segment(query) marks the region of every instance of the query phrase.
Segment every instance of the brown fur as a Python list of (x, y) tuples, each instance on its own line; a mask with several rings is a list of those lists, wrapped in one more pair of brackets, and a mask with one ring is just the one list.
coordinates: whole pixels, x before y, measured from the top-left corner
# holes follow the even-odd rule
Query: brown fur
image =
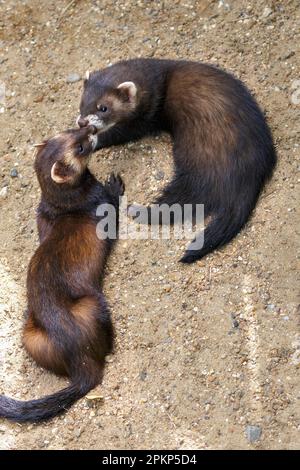
[[(162, 223), (162, 207), (180, 204), (184, 210), (185, 204), (191, 205), (195, 217), (197, 204), (203, 204), (205, 218), (211, 218), (203, 233), (190, 244), (181, 261), (189, 264), (231, 241), (247, 222), (265, 183), (271, 175), (276, 163), (276, 154), (270, 130), (263, 115), (256, 102), (244, 85), (229, 73), (207, 64), (185, 61), (140, 58), (122, 61), (104, 69), (91, 73), (85, 82), (80, 105), (80, 117), (77, 121), (81, 127), (93, 122), (100, 131), (98, 135), (97, 149), (125, 143), (155, 132), (166, 131), (170, 133), (173, 140), (174, 176), (154, 202), (159, 206), (153, 220), (151, 206), (143, 222), (156, 224), (155, 219)], [(136, 91), (135, 107), (131, 109), (117, 97), (119, 83), (134, 82)], [(95, 105), (100, 103), (107, 105), (105, 112)], [(116, 97), (111, 104), (108, 99), (114, 92)], [(134, 216), (134, 205), (128, 212)], [(176, 222), (182, 222), (184, 218), (180, 217)], [(97, 120), (102, 124), (97, 126)]]
[[(88, 138), (93, 129), (68, 131), (50, 140), (38, 149), (35, 163), (35, 167), (42, 191), (42, 197), (38, 212), (38, 228), (40, 239), (40, 245), (33, 256), (28, 269), (27, 283), (28, 315), (24, 326), (23, 341), (25, 349), (39, 365), (57, 374), (69, 376), (71, 383), (67, 388), (52, 395), (36, 400), (21, 402), (0, 395), (0, 416), (19, 421), (38, 421), (50, 418), (64, 411), (102, 380), (105, 356), (113, 350), (113, 329), (108, 308), (101, 287), (105, 264), (112, 247), (113, 240), (97, 238), (96, 228), (99, 220), (96, 216), (97, 207), (101, 204), (111, 203), (118, 209), (118, 197), (124, 193), (124, 187), (121, 179), (112, 175), (104, 187), (91, 174), (87, 168), (88, 157), (93, 149)], [(53, 172), (53, 168), (59, 171), (59, 177)]]
[(26, 350), (39, 365), (44, 368), (53, 372), (58, 375), (66, 375), (66, 367), (62, 356), (59, 355), (47, 333), (40, 328), (36, 327), (33, 319), (33, 315), (29, 312), (29, 317), (25, 325), (23, 333), (23, 343)]

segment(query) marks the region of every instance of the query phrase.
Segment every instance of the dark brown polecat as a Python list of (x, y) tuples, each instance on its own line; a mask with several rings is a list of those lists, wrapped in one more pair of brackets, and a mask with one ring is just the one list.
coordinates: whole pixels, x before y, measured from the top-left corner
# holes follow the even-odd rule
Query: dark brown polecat
[(88, 158), (93, 148), (94, 142), (93, 128), (89, 127), (79, 130), (69, 130), (43, 143), (38, 150), (35, 161), (35, 168), (42, 192), (37, 218), (40, 241), (40, 245), (31, 260), (28, 268), (27, 285), (28, 312), (23, 334), (23, 342), (27, 351), (39, 365), (57, 374), (70, 377), (70, 385), (62, 390), (43, 398), (27, 401), (20, 401), (0, 395), (0, 416), (19, 422), (36, 422), (54, 417), (67, 409), (76, 401), (101, 382), (104, 368), (105, 356), (113, 351), (113, 328), (108, 307), (100, 286), (106, 261), (113, 244), (113, 240), (99, 237), (97, 209), (102, 204), (109, 204), (114, 207), (117, 218), (119, 198), (124, 192), (124, 186), (120, 177), (111, 175), (105, 186), (98, 182), (87, 168)]
[(137, 139), (155, 131), (167, 131), (172, 135), (175, 170), (173, 179), (154, 203), (172, 205), (176, 203), (185, 204), (204, 204), (205, 217), (211, 216), (211, 220), (204, 232), (204, 243), (201, 249), (188, 249), (180, 261), (191, 263), (230, 241), (246, 223), (254, 207), (264, 183), (271, 175), (276, 162), (276, 156), (270, 131), (263, 115), (256, 102), (244, 85), (230, 74), (210, 65), (185, 61), (146, 59), (135, 59), (117, 63), (110, 67), (91, 73), (84, 82), (84, 88), (80, 106), (79, 126), (94, 125), (98, 128), (97, 149)]

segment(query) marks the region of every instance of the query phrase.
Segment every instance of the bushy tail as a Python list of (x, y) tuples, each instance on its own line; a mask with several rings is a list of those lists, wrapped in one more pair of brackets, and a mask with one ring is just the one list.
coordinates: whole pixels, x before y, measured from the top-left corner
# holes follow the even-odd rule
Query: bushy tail
[(188, 174), (177, 175), (164, 189), (160, 197), (155, 202), (159, 204), (165, 204), (170, 206), (174, 204), (179, 203), (182, 207), (186, 204), (192, 204), (193, 208), (193, 215), (195, 215), (195, 205), (198, 203), (204, 205), (204, 213), (205, 217), (210, 216), (213, 218), (203, 232), (199, 233), (190, 245), (180, 261), (183, 263), (192, 263), (200, 259), (217, 248), (229, 243), (236, 236), (246, 223), (256, 203), (260, 190), (260, 185), (255, 183), (246, 186), (238, 191), (231, 185), (214, 184), (210, 182), (208, 177), (201, 176), (195, 173), (194, 175)]
[(200, 259), (217, 248), (226, 244), (232, 240), (240, 231), (246, 223), (254, 206), (254, 202), (253, 204), (237, 208), (234, 210), (225, 209), (215, 215), (212, 220), (202, 233), (196, 236), (194, 240), (189, 246), (184, 255), (180, 260), (183, 263), (192, 263)]
[(86, 394), (99, 383), (100, 379), (87, 377), (86, 379), (82, 378), (74, 382), (69, 386), (51, 395), (48, 395), (42, 398), (28, 401), (21, 401), (10, 398), (3, 395), (0, 396), (0, 417), (19, 422), (37, 422), (50, 419), (62, 413), (72, 406), (75, 402)]

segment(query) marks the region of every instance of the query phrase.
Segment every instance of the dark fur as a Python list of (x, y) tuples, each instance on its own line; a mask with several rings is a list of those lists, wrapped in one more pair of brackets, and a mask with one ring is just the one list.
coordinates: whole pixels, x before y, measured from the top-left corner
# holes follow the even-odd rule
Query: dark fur
[(0, 416), (19, 422), (35, 422), (51, 418), (61, 413), (101, 382), (106, 355), (113, 351), (113, 330), (109, 310), (100, 286), (106, 261), (113, 244), (113, 240), (100, 240), (96, 235), (96, 226), (100, 219), (96, 217), (96, 209), (99, 204), (112, 203), (118, 210), (118, 197), (124, 193), (124, 187), (120, 177), (111, 176), (105, 186), (98, 182), (86, 167), (88, 154), (91, 150), (88, 146), (80, 157), (83, 171), (73, 179), (71, 183), (56, 184), (50, 177), (52, 165), (58, 160), (65, 176), (74, 170), (64, 166), (64, 153), (68, 150), (76, 153), (76, 146), (80, 141), (86, 146), (87, 129), (66, 132), (58, 138), (53, 138), (38, 150), (35, 163), (35, 168), (42, 191), (42, 196), (37, 215), (40, 245), (29, 264), (27, 282), (28, 314), (24, 328), (23, 341), (27, 351), (39, 365), (57, 374), (69, 377), (71, 382), (69, 386), (53, 394), (39, 399), (27, 401), (19, 401), (0, 395)]
[[(204, 232), (204, 246), (199, 250), (187, 250), (181, 261), (190, 263), (201, 258), (215, 249), (229, 242), (241, 229), (247, 221), (255, 205), (264, 183), (271, 175), (276, 162), (276, 156), (270, 131), (263, 115), (256, 102), (244, 85), (231, 75), (213, 66), (192, 62), (150, 59), (136, 59), (118, 63), (108, 68), (92, 73), (89, 79), (85, 81), (80, 110), (82, 117), (92, 114), (97, 114), (96, 103), (111, 102), (112, 96), (116, 99), (116, 87), (123, 81), (133, 81), (137, 87), (137, 107), (125, 113), (119, 113), (119, 120), (115, 126), (105, 132), (99, 134), (97, 149), (141, 138), (145, 135), (155, 131), (167, 131), (172, 135), (175, 170), (174, 178), (164, 189), (161, 195), (155, 202), (161, 204), (204, 204), (206, 216), (213, 217)], [(116, 110), (112, 109), (112, 118), (116, 119)]]

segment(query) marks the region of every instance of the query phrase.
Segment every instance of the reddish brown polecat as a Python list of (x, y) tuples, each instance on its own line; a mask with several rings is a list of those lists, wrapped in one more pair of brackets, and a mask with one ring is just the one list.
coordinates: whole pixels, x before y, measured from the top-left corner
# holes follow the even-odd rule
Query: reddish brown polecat
[(81, 127), (91, 123), (98, 128), (97, 149), (133, 140), (157, 130), (167, 131), (172, 134), (175, 169), (174, 178), (164, 189), (156, 204), (204, 204), (205, 216), (211, 216), (211, 221), (204, 231), (204, 245), (198, 250), (187, 250), (181, 261), (190, 263), (201, 258), (215, 249), (227, 243), (237, 234), (247, 221), (254, 207), (264, 183), (271, 175), (276, 162), (276, 156), (270, 131), (263, 115), (254, 99), (244, 85), (231, 75), (213, 66), (195, 62), (151, 59), (135, 59), (120, 62), (108, 68), (94, 72), (85, 80), (78, 123)]
[(57, 374), (69, 376), (71, 382), (69, 386), (51, 395), (38, 399), (27, 401), (20, 401), (0, 395), (0, 416), (19, 422), (35, 422), (51, 418), (61, 413), (101, 382), (106, 355), (113, 350), (113, 330), (109, 310), (100, 286), (106, 261), (114, 241), (97, 236), (96, 229), (99, 219), (96, 215), (97, 206), (110, 203), (118, 210), (119, 197), (124, 191), (124, 186), (120, 177), (112, 175), (103, 187), (87, 169), (88, 158), (92, 150), (94, 138), (91, 127), (79, 130), (69, 130), (43, 143), (38, 150), (35, 162), (35, 168), (42, 192), (41, 201), (38, 210), (38, 225), (40, 244), (29, 264), (27, 282), (28, 314), (23, 333), (23, 343), (28, 352), (39, 365)]

